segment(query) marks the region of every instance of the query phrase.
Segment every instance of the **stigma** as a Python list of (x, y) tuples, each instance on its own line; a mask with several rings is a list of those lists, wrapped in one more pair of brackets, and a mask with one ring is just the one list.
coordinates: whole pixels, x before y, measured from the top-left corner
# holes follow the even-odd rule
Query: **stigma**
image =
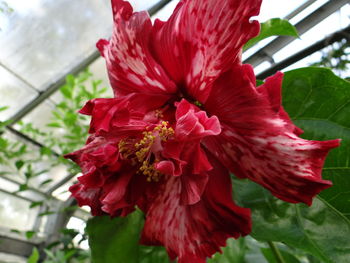
[(138, 170), (137, 173), (142, 174), (146, 176), (148, 182), (158, 182), (162, 175), (154, 166), (159, 162), (160, 153), (163, 147), (162, 144), (164, 143), (173, 137), (175, 133), (174, 130), (167, 121), (162, 121), (150, 130), (147, 126), (145, 131), (142, 133), (142, 137), (138, 139), (128, 138), (124, 139), (119, 142), (119, 151), (122, 157), (131, 161), (132, 166), (138, 166)]

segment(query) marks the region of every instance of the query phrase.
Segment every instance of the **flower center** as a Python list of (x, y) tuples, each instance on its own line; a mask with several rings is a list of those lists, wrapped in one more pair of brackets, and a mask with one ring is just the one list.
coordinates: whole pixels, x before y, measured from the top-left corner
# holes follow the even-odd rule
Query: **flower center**
[(162, 149), (162, 143), (166, 142), (170, 138), (174, 135), (174, 131), (167, 121), (162, 121), (154, 127), (152, 131), (149, 131), (146, 127), (146, 131), (142, 133), (143, 136), (141, 140), (137, 139), (128, 138), (124, 139), (119, 142), (119, 150), (123, 158), (131, 160), (132, 165), (139, 165), (138, 173), (146, 175), (148, 182), (158, 182), (160, 178), (161, 174), (155, 167), (155, 163), (159, 162), (160, 153)]

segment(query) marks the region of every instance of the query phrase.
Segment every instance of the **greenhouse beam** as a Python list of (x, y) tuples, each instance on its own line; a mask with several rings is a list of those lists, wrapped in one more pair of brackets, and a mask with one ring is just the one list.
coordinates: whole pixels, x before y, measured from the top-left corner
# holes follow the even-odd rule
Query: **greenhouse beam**
[[(313, 27), (332, 14), (343, 6), (349, 3), (349, 0), (333, 0), (329, 1), (299, 22), (295, 26), (300, 35), (306, 32)], [(255, 67), (259, 65), (263, 62), (270, 59), (277, 52), (284, 47), (296, 39), (293, 37), (281, 36), (272, 41), (268, 44), (246, 59), (244, 61), (245, 64), (250, 64)]]
[(322, 40), (312, 45), (307, 48), (302, 50), (297, 53), (278, 63), (274, 65), (268, 69), (257, 75), (257, 79), (264, 79), (269, 76), (275, 73), (276, 71), (281, 70), (291, 65), (312, 54), (324, 48), (342, 40), (342, 39), (346, 39), (350, 42), (350, 26), (348, 26), (348, 27), (342, 30), (336, 32)]

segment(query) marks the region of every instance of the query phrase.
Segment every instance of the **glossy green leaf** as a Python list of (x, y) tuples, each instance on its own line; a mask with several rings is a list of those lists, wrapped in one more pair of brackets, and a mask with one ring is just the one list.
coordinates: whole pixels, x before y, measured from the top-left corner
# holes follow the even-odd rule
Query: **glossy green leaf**
[(92, 261), (94, 263), (103, 263), (122, 262), (135, 263), (139, 262), (139, 255), (138, 247), (139, 237), (142, 225), (143, 225), (143, 215), (139, 212), (135, 212), (124, 218), (116, 218), (112, 219), (107, 216), (94, 217), (88, 221), (86, 230), (89, 237), (89, 244), (91, 249)]
[(117, 262), (140, 263), (165, 263), (169, 262), (167, 254), (164, 248), (160, 247), (151, 247), (141, 246), (139, 243), (140, 234), (144, 223), (143, 214), (139, 211), (137, 211), (124, 218), (116, 218), (112, 219), (108, 216), (101, 216), (92, 218), (88, 221), (86, 230), (89, 237), (89, 244), (91, 249), (92, 261), (94, 263), (112, 263)]
[(329, 69), (319, 68), (306, 68), (291, 71), (285, 74), (283, 85), (283, 103), (286, 110), (290, 115), (295, 124), (302, 128), (305, 133), (301, 136), (308, 139), (320, 140), (324, 140), (340, 138), (342, 141), (340, 147), (332, 150), (327, 158), (323, 172), (323, 177), (332, 181), (334, 185), (330, 188), (324, 191), (320, 195), (325, 202), (350, 219), (350, 82), (341, 79), (332, 73)]
[(337, 211), (331, 208), (321, 200), (316, 198), (312, 207), (308, 207), (305, 205), (295, 205), (284, 202), (274, 197), (267, 191), (258, 185), (250, 181), (244, 180), (235, 181), (236, 200), (242, 205), (252, 209), (253, 230), (251, 235), (258, 240), (263, 241), (275, 241), (282, 242), (292, 247), (298, 248), (314, 255), (325, 263), (331, 263), (346, 262), (345, 260), (350, 257), (350, 242), (349, 237), (350, 225), (348, 220)]
[(140, 254), (140, 263), (169, 263), (170, 261), (168, 257), (168, 255), (164, 247), (156, 247), (144, 246), (140, 246), (141, 251)]
[(319, 197), (314, 199), (312, 207), (301, 204), (295, 205), (284, 202), (274, 197), (267, 191), (254, 183), (245, 180), (235, 181), (236, 200), (244, 206), (252, 209), (253, 225), (252, 236), (261, 241), (278, 241), (307, 252), (313, 255), (323, 262), (328, 263), (348, 262), (350, 258), (350, 239), (349, 200), (349, 188), (350, 120), (350, 83), (338, 78), (329, 69), (311, 68), (303, 68), (286, 73), (283, 85), (283, 105), (295, 123), (305, 131), (304, 137), (308, 139), (323, 140), (339, 138), (343, 139), (342, 146), (332, 151), (326, 162), (323, 176), (333, 181), (334, 186), (322, 193)]
[(239, 263), (245, 263), (245, 256), (248, 250), (246, 243), (244, 238), (237, 239), (239, 240), (229, 239), (227, 242), (227, 246), (222, 249), (223, 253), (222, 254), (218, 253), (214, 255), (212, 259), (208, 260), (208, 263), (228, 263), (232, 262)]
[(262, 40), (273, 36), (287, 36), (298, 37), (298, 33), (295, 27), (292, 25), (286, 20), (285, 20), (278, 18), (274, 18), (262, 23), (261, 24), (261, 29), (260, 34), (256, 37), (248, 41), (244, 46), (244, 50), (246, 50), (250, 48)]
[(227, 239), (227, 246), (221, 249), (223, 253), (216, 253), (212, 258), (207, 261), (209, 263), (268, 263), (264, 256), (260, 250), (264, 244), (258, 242), (252, 238), (248, 236), (248, 237), (237, 239), (239, 240), (231, 239)]

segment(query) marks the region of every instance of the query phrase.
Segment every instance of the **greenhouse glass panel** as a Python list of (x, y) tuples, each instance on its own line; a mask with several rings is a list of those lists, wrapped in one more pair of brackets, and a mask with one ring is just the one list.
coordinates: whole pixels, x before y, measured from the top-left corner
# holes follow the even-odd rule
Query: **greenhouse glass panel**
[[(27, 103), (37, 95), (37, 92), (30, 88), (24, 83), (17, 78), (12, 74), (2, 67), (0, 65), (0, 92), (1, 96), (0, 107), (7, 107), (9, 108), (0, 112), (0, 120), (5, 121), (13, 115)], [(2, 51), (0, 55), (1, 57)]]
[(2, 23), (2, 29), (0, 32), (0, 45), (1, 49), (0, 60), (2, 63), (36, 87), (43, 90), (49, 84), (66, 72), (95, 49), (95, 44), (97, 39), (103, 37), (108, 37), (111, 31), (112, 21), (108, 1), (83, 0), (75, 1), (64, 0), (60, 1), (46, 0), (30, 0), (26, 1), (16, 0), (6, 1), (13, 10), (10, 14), (0, 14)]
[(26, 263), (27, 261), (27, 259), (23, 257), (21, 257), (14, 255), (4, 253), (0, 253), (0, 257), (3, 263)]
[(282, 18), (286, 17), (289, 14), (307, 1), (308, 0), (295, 0), (291, 1), (271, 0), (266, 0), (262, 2), (262, 4), (260, 14), (259, 13), (258, 19), (261, 23), (271, 18), (276, 18), (274, 17)]
[(19, 198), (12, 195), (7, 194), (0, 191), (0, 218), (1, 226), (21, 231), (32, 230), (38, 212), (38, 208), (29, 208), (30, 203), (24, 200)]
[[(346, 20), (348, 26), (350, 22), (350, 9), (347, 7), (341, 9), (341, 11), (336, 12), (331, 15), (301, 36), (300, 39), (297, 39), (279, 51), (274, 55), (275, 61), (278, 62), (284, 59), (290, 55), (290, 49), (295, 53), (318, 41), (335, 32), (342, 29), (344, 26)], [(303, 66), (307, 66), (307, 64)]]

